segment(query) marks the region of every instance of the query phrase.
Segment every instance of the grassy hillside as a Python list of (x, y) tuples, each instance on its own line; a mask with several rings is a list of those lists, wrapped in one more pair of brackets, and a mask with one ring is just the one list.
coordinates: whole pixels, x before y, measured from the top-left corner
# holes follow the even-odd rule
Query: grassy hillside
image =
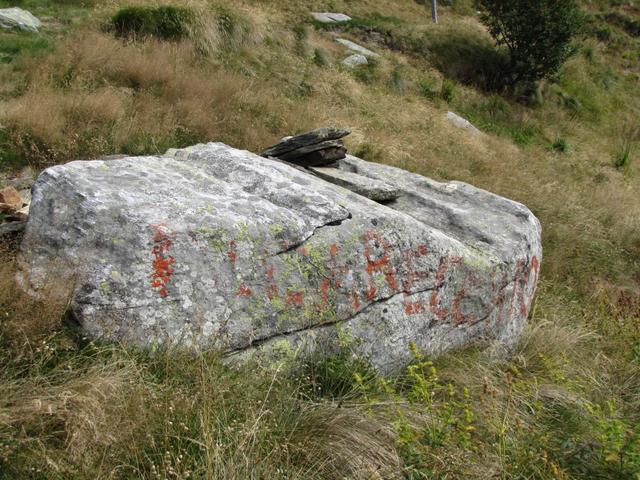
[[(325, 125), (349, 126), (354, 132), (347, 140), (350, 152), (369, 160), (391, 164), (435, 178), (462, 180), (525, 203), (542, 221), (545, 254), (540, 289), (528, 330), (513, 357), (472, 349), (429, 360), (415, 352), (415, 364), (397, 378), (380, 378), (361, 360), (350, 357), (347, 337), (343, 355), (293, 371), (284, 366), (270, 370), (223, 368), (214, 354), (189, 356), (175, 352), (142, 352), (88, 342), (64, 320), (65, 305), (35, 302), (13, 288), (15, 244), (2, 245), (0, 284), (0, 479), (141, 478), (372, 478), (639, 479), (640, 475), (640, 161), (638, 154), (640, 106), (640, 8), (631, 1), (583, 1), (587, 20), (571, 58), (556, 81), (547, 81), (527, 96), (496, 90), (493, 66), (496, 53), (471, 1), (453, 0), (442, 8), (440, 25), (431, 24), (426, 7), (412, 0), (371, 1), (202, 0), (161, 2), (194, 12), (177, 38), (119, 36), (110, 19), (123, 7), (150, 3), (90, 0), (0, 0), (0, 7), (19, 5), (43, 19), (41, 34), (0, 32), (0, 176), (9, 177), (27, 166), (37, 170), (56, 163), (116, 153), (153, 154), (203, 141), (220, 141), (256, 152), (283, 136)], [(382, 54), (378, 61), (354, 71), (339, 66), (346, 52), (333, 39), (334, 30)], [(346, 12), (355, 20), (344, 27), (327, 28), (311, 22), (308, 11)], [(448, 109), (463, 115), (487, 134), (476, 138), (450, 124), (443, 116)]]

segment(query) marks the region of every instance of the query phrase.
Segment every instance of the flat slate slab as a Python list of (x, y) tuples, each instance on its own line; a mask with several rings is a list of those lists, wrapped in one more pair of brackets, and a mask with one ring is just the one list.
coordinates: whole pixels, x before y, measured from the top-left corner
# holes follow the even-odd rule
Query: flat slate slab
[(69, 285), (70, 311), (88, 337), (148, 347), (160, 344), (219, 350), (229, 358), (242, 359), (256, 355), (265, 359), (334, 353), (345, 335), (354, 339), (352, 348), (383, 372), (395, 372), (411, 361), (410, 343), (431, 355), (482, 340), (515, 344), (527, 321), (536, 289), (541, 257), (540, 224), (525, 206), (460, 182), (439, 183), (419, 175), (349, 156), (338, 162), (340, 169), (396, 187), (402, 193), (393, 203), (379, 204), (291, 165), (216, 143), (170, 151), (171, 157), (135, 157), (106, 161), (76, 161), (46, 169), (35, 182), (31, 209), (18, 258), (18, 283), (34, 297), (50, 290), (50, 283)]
[(320, 167), (313, 167), (309, 169), (321, 178), (334, 184), (338, 185), (365, 197), (378, 202), (387, 202), (397, 199), (401, 193), (399, 188), (379, 180), (374, 179), (336, 168)]
[(352, 133), (346, 129), (327, 127), (313, 130), (300, 135), (287, 137), (283, 139), (279, 142), (263, 151), (261, 155), (265, 157), (275, 157), (282, 158), (283, 155), (301, 148), (319, 144), (325, 142), (340, 139)]
[(0, 9), (0, 28), (9, 29), (17, 29), (37, 32), (42, 25), (39, 19), (37, 18), (28, 11), (13, 6), (12, 8)]
[(380, 55), (368, 49), (349, 40), (341, 38), (337, 38), (336, 41), (346, 47), (350, 50), (360, 54), (366, 57), (378, 57)]
[(340, 23), (348, 22), (353, 19), (347, 15), (341, 13), (319, 12), (312, 12), (311, 14), (314, 19), (319, 22), (327, 24)]

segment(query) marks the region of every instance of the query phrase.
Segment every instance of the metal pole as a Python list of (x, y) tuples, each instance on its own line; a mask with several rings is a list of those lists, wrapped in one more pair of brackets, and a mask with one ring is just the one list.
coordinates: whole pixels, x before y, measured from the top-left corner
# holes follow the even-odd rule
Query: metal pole
[(437, 1), (438, 0), (431, 0), (432, 10), (432, 19), (434, 23), (438, 23)]

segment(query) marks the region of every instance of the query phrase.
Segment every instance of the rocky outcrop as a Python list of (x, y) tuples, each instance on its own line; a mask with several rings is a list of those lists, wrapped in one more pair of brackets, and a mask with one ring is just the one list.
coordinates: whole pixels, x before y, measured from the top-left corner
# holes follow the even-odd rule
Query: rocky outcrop
[(7, 29), (16, 29), (37, 32), (41, 26), (41, 22), (33, 15), (28, 11), (16, 7), (10, 8), (0, 9), (0, 28)]
[(393, 167), (373, 164), (349, 155), (338, 162), (337, 169), (396, 189), (398, 197), (384, 205), (302, 169), (215, 142), (171, 152), (172, 158), (142, 157), (105, 161), (77, 161), (44, 170), (34, 186), (31, 211), (20, 253), (18, 280), (34, 296), (46, 290), (47, 282), (67, 282), (74, 286), (70, 310), (90, 337), (146, 346), (165, 342), (222, 349), (229, 358), (244, 358), (260, 352), (287, 355), (321, 350), (328, 353), (347, 338), (354, 350), (366, 356), (382, 371), (393, 372), (410, 360), (409, 343), (434, 354), (481, 339), (496, 339), (509, 344), (516, 341), (528, 317), (536, 286), (541, 256), (539, 221), (524, 206), (463, 183), (440, 183)]

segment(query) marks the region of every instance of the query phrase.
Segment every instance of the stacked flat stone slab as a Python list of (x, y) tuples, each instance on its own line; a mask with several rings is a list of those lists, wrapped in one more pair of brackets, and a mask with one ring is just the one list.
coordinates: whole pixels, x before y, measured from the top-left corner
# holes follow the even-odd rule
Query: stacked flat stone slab
[(37, 32), (42, 25), (39, 19), (37, 18), (28, 11), (15, 7), (12, 8), (0, 9), (0, 28), (7, 29), (16, 29)]
[(281, 161), (265, 158), (218, 143), (172, 151), (174, 158), (140, 157), (106, 161), (77, 161), (44, 170), (34, 186), (31, 211), (19, 257), (18, 282), (34, 296), (46, 292), (48, 282), (72, 285), (70, 309), (89, 337), (143, 346), (166, 343), (198, 348), (216, 348), (235, 359), (336, 351), (340, 339), (352, 338), (351, 347), (383, 372), (394, 372), (411, 360), (410, 343), (432, 354), (481, 340), (496, 340), (513, 345), (524, 326), (533, 301), (541, 257), (540, 224), (527, 207), (459, 182), (441, 183), (392, 167), (374, 164), (349, 156), (338, 162), (338, 169), (394, 186), (401, 196), (384, 205)]
[(341, 139), (350, 134), (350, 130), (335, 128), (320, 128), (301, 135), (290, 137), (286, 137), (277, 144), (266, 149), (261, 156), (275, 158), (304, 167), (319, 166), (331, 164), (338, 160), (345, 158), (346, 154), (346, 149)]

